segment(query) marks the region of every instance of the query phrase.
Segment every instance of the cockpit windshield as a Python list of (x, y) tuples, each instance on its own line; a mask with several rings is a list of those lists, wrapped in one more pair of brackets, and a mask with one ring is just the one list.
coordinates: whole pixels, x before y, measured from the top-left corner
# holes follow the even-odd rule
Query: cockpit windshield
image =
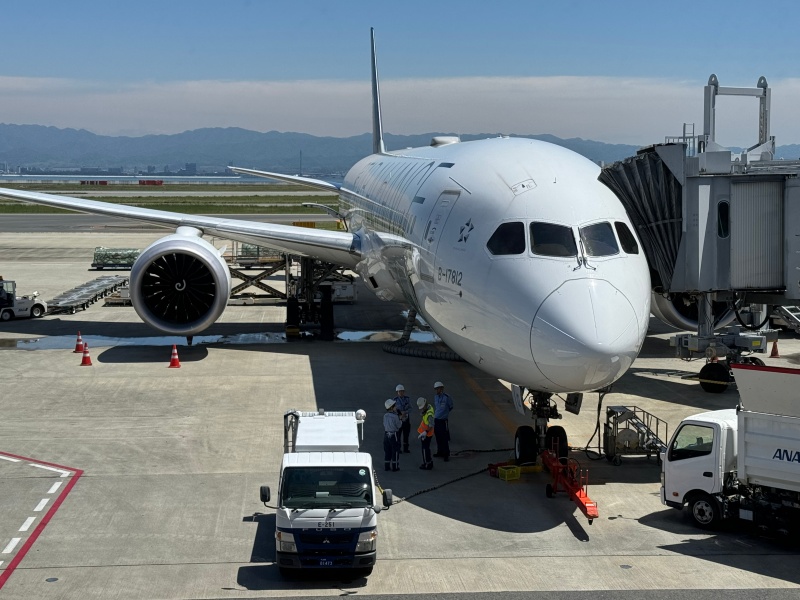
[(359, 508), (373, 505), (371, 480), (369, 470), (365, 467), (344, 467), (287, 467), (284, 472), (281, 494), (281, 506), (288, 508), (305, 509), (318, 507), (331, 508)]
[(563, 257), (575, 257), (578, 253), (573, 233), (570, 227), (550, 223), (538, 222), (532, 222), (530, 225), (531, 245), (533, 253), (546, 256)]
[(619, 248), (611, 224), (607, 222), (602, 222), (580, 228), (580, 234), (586, 256), (598, 257), (614, 255), (619, 253)]

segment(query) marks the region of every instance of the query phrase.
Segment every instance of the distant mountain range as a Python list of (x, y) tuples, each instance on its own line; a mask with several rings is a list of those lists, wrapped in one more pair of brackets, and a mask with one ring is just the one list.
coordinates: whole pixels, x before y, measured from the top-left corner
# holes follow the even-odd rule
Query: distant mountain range
[[(297, 174), (301, 169), (301, 152), (303, 173), (344, 173), (356, 162), (372, 152), (371, 134), (342, 138), (313, 136), (309, 134), (271, 131), (263, 133), (237, 128), (204, 128), (171, 135), (148, 135), (140, 137), (104, 136), (81, 130), (32, 125), (0, 124), (0, 162), (15, 170), (19, 166), (46, 169), (87, 167), (136, 169), (144, 171), (149, 164), (157, 171), (182, 169), (186, 163), (196, 163), (198, 172), (222, 172), (228, 164)], [(596, 162), (610, 163), (634, 155), (638, 146), (606, 143), (578, 138), (563, 139), (550, 135), (524, 135), (569, 148)], [(428, 145), (433, 136), (453, 134), (431, 132), (417, 135), (385, 135), (387, 150)], [(791, 145), (778, 148), (778, 158), (800, 158), (800, 145)], [(500, 134), (461, 134), (462, 141), (496, 137)]]

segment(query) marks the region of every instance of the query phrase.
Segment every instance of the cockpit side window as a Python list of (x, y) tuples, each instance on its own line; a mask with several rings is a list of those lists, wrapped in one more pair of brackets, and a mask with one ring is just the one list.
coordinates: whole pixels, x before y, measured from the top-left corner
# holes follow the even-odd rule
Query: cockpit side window
[(565, 257), (572, 257), (577, 256), (577, 249), (573, 233), (571, 228), (565, 226), (541, 222), (532, 222), (530, 226), (531, 242), (531, 246), (533, 253), (546, 256)]
[(615, 222), (615, 228), (624, 252), (627, 254), (638, 254), (639, 252), (638, 244), (635, 237), (626, 224), (622, 222)]
[(525, 237), (524, 224), (521, 222), (509, 222), (500, 224), (487, 243), (487, 248), (492, 255), (515, 255), (522, 254), (525, 250)]
[(597, 257), (614, 255), (619, 253), (619, 248), (610, 223), (606, 222), (602, 222), (580, 228), (580, 235), (584, 246), (584, 250), (587, 256)]

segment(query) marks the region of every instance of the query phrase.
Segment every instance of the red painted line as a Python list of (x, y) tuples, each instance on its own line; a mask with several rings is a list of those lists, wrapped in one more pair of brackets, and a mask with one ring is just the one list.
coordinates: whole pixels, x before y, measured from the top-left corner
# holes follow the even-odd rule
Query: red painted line
[(83, 473), (82, 470), (51, 463), (45, 462), (0, 451), (2, 455), (43, 465), (66, 470), (74, 473), (70, 480), (64, 488), (34, 531), (30, 535), (4, 571), (0, 572), (0, 589), (1, 589), (32, 546), (50, 520), (55, 514)]
[(733, 363), (729, 366), (733, 369), (752, 370), (757, 371), (781, 373), (795, 375), (800, 375), (800, 369), (796, 369), (781, 367), (763, 366)]

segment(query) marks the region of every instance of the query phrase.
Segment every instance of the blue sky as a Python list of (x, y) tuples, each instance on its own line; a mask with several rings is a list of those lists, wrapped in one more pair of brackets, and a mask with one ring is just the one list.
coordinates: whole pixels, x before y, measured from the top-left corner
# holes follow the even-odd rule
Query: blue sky
[[(698, 132), (702, 126), (702, 88), (713, 71), (723, 86), (753, 86), (760, 75), (766, 76), (773, 91), (773, 132), (781, 143), (800, 142), (799, 4), (792, 2), (661, 2), (537, 1), (513, 2), (405, 0), (401, 2), (212, 0), (119, 2), (114, 0), (71, 2), (40, 0), (34, 3), (5, 3), (1, 6), (3, 59), (0, 63), (0, 121), (82, 128), (105, 134), (171, 133), (197, 127), (236, 126), (257, 130), (302, 131), (319, 135), (355, 135), (370, 130), (368, 30), (376, 27), (386, 130), (397, 133), (541, 133), (644, 145), (681, 132), (682, 122), (695, 121)], [(755, 141), (757, 103), (754, 99), (722, 98), (719, 104), (719, 141), (747, 145)]]

